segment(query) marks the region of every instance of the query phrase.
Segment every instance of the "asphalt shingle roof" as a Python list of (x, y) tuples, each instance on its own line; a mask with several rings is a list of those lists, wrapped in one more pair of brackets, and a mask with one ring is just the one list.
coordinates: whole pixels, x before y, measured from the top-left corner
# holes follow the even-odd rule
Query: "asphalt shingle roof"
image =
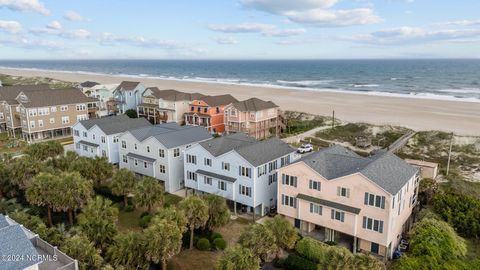
[(133, 153), (129, 153), (125, 156), (132, 158), (141, 160), (146, 161), (152, 163), (156, 161), (156, 159), (147, 157)]
[(229, 94), (227, 94), (225, 95), (207, 96), (199, 98), (199, 100), (201, 100), (208, 104), (209, 106), (213, 107), (231, 104), (232, 103), (238, 102), (238, 100)]
[(0, 101), (5, 101), (9, 104), (19, 104), (16, 100), (16, 98), (20, 92), (28, 93), (29, 92), (33, 91), (46, 90), (50, 89), (49, 85), (45, 84), (40, 84), (36, 85), (22, 85), (8, 86), (0, 87)]
[(198, 169), (200, 170), (196, 170), (196, 173), (199, 174), (212, 177), (218, 179), (223, 180), (234, 183), (236, 180), (236, 178), (231, 177), (222, 175), (220, 174), (215, 173)]
[(46, 106), (61, 105), (85, 103), (97, 101), (98, 100), (87, 96), (80, 90), (76, 88), (65, 88), (67, 89), (44, 90), (25, 92), (23, 93), (27, 96), (28, 100), (26, 103), (22, 103), (24, 107), (29, 108), (43, 107)]
[(235, 108), (241, 111), (247, 112), (254, 111), (259, 111), (267, 109), (279, 107), (276, 104), (271, 101), (266, 101), (256, 98), (251, 98), (246, 100), (238, 102), (232, 104)]
[(361, 210), (362, 209), (343, 204), (319, 198), (310, 196), (305, 194), (299, 194), (298, 193), (297, 198), (311, 202), (326, 206), (328, 207), (337, 209), (356, 214), (359, 214)]
[(337, 178), (355, 173), (360, 173), (372, 181), (391, 194), (396, 194), (416, 173), (417, 169), (410, 165), (400, 158), (389, 152), (381, 152), (369, 157), (363, 157), (339, 145), (335, 145), (307, 156), (295, 162), (303, 162), (328, 180)]
[(42, 262), (38, 260), (38, 253), (20, 226), (21, 225), (13, 225), (0, 229), (0, 255), (12, 256), (12, 260), (4, 259), (0, 259), (0, 269), (11, 270), (22, 270), (29, 267)]
[(122, 115), (104, 117), (102, 118), (97, 118), (80, 121), (80, 125), (81, 124), (88, 130), (94, 126), (98, 126), (106, 135), (110, 135), (124, 132), (131, 129), (142, 127), (151, 126), (150, 122), (144, 118), (131, 118), (126, 115), (122, 114)]
[(282, 156), (284, 156), (295, 151), (294, 149), (284, 142), (276, 138), (260, 141), (257, 140), (243, 133), (237, 133), (228, 135), (216, 138), (200, 143), (200, 145), (216, 157), (228, 152), (234, 150), (241, 156), (254, 166), (259, 166)]
[(156, 87), (147, 88), (152, 91), (152, 95), (157, 98), (166, 100), (170, 101), (174, 101), (185, 100), (190, 101), (202, 98), (205, 95), (198, 93), (187, 93), (172, 89), (161, 90)]
[(140, 83), (141, 82), (127, 81), (122, 81), (118, 86), (116, 89), (117, 90), (124, 89), (122, 90), (129, 91), (134, 90)]
[(5, 216), (2, 214), (0, 214), (0, 229), (4, 228), (5, 227), (10, 226), (10, 225), (7, 221)]
[(171, 148), (192, 143), (209, 139), (212, 137), (205, 128), (198, 126), (180, 126), (173, 122), (169, 123), (152, 126), (137, 128), (129, 130), (129, 131), (137, 140), (141, 142), (151, 137), (153, 137), (166, 147)]

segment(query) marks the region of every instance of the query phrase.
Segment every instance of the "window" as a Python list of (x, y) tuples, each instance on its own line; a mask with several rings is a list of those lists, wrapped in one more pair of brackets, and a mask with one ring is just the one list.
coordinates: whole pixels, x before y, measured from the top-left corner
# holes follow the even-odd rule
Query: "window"
[(63, 116), (62, 119), (62, 124), (67, 124), (71, 121), (69, 121), (69, 117), (67, 116)]
[(244, 166), (239, 166), (239, 175), (242, 176), (243, 176), (251, 178), (252, 174), (251, 176), (251, 168), (243, 167)]
[(282, 184), (285, 185), (289, 185), (295, 187), (297, 187), (297, 178), (296, 176), (292, 176), (284, 174), (282, 174)]
[(194, 111), (194, 106), (191, 106), (191, 111)]
[(80, 144), (78, 143), (75, 144), (76, 148), (76, 149), (80, 149)]
[(385, 207), (385, 196), (382, 196), (371, 194), (367, 192), (365, 192), (364, 200), (364, 204), (367, 205), (373, 206), (384, 209)]
[(190, 180), (197, 181), (197, 174), (193, 172), (189, 171), (187, 171), (187, 179)]
[(74, 128), (74, 136), (80, 137), (79, 136), (79, 130), (75, 130)]
[(62, 111), (67, 111), (68, 110), (68, 106), (64, 106), (66, 105), (60, 107), (61, 112)]
[(128, 159), (126, 155), (124, 155), (122, 156), (123, 160), (124, 163), (128, 163)]
[(219, 180), (218, 183), (218, 189), (225, 191), (227, 190), (227, 186), (226, 182), (222, 181)]
[(38, 120), (38, 125), (39, 127), (43, 127), (43, 120)]
[(242, 195), (246, 196), (251, 197), (251, 187), (244, 186), (239, 184), (239, 194)]
[(201, 108), (199, 106), (197, 109), (197, 112), (201, 112)]
[(147, 146), (146, 149), (149, 154), (150, 152), (150, 146)]
[(77, 112), (78, 111), (82, 111), (86, 110), (86, 105), (84, 104), (77, 104), (76, 107)]
[(204, 158), (204, 165), (206, 166), (210, 166), (211, 168), (212, 164), (212, 160), (209, 158)]
[(395, 207), (395, 196), (393, 196), (392, 199), (392, 209), (396, 208)]
[(51, 113), (52, 112), (56, 112), (57, 111), (57, 107), (55, 106), (54, 106), (50, 108)]
[(96, 138), (95, 134), (92, 134), (92, 139), (95, 140)]
[(113, 143), (117, 143), (119, 139), (117, 136), (114, 136), (113, 139)]
[(127, 147), (126, 141), (122, 140), (122, 148), (124, 149), (128, 148)]
[(144, 168), (148, 168), (148, 166), (147, 162), (144, 162)]
[(107, 155), (105, 150), (102, 150), (102, 156), (104, 157), (108, 156)]
[(317, 204), (311, 203), (310, 204), (310, 213), (314, 213), (320, 215), (322, 215), (322, 206)]
[(35, 128), (35, 121), (30, 121), (30, 126), (31, 128)]
[(40, 116), (44, 116), (49, 114), (49, 108), (39, 108), (38, 111), (38, 115)]
[(204, 184), (208, 185), (212, 185), (212, 178), (210, 177), (204, 176)]
[(163, 157), (162, 158), (165, 156), (165, 152), (164, 149), (159, 149), (159, 157)]
[(309, 180), (309, 189), (311, 189), (319, 191), (321, 190), (321, 185), (320, 181)]
[(2, 112), (0, 112), (0, 119), (2, 119), (3, 121), (4, 117), (4, 113)]
[(230, 171), (230, 163), (222, 162), (222, 170), (229, 171)]
[(277, 161), (273, 161), (271, 162), (270, 162), (268, 166), (269, 166), (269, 172), (273, 172), (272, 171), (277, 169)]
[(220, 113), (220, 108), (218, 107), (216, 107), (216, 113)]
[(268, 180), (269, 178), (269, 185), (270, 185), (277, 182), (278, 174), (279, 173), (275, 173), (270, 175), (269, 174)]
[(50, 118), (50, 124), (54, 124), (55, 123), (55, 119), (54, 118)]
[(204, 113), (207, 113), (208, 112), (208, 108), (204, 108)]
[(281, 160), (281, 167), (288, 165), (290, 162), (290, 156), (284, 156), (286, 157), (282, 157)]
[(264, 165), (259, 167), (258, 168), (258, 177), (259, 177), (266, 174), (267, 172), (267, 164)]
[(296, 208), (296, 198), (294, 197), (282, 194), (282, 205), (289, 206), (295, 208)]
[(383, 233), (383, 227), (384, 223), (383, 221), (370, 218), (369, 218), (365, 216), (363, 218), (363, 228), (381, 233)]
[(175, 148), (174, 151), (173, 157), (174, 156), (175, 157), (179, 157), (180, 155), (180, 149), (179, 148)]
[(161, 173), (163, 174), (166, 173), (166, 169), (165, 165), (159, 165), (160, 174)]
[(134, 149), (137, 150), (137, 144), (135, 142), (134, 146)]
[(136, 159), (134, 159), (134, 162), (135, 166), (138, 166), (138, 160)]
[(331, 212), (331, 219), (336, 220), (343, 222), (344, 222), (344, 220), (345, 212), (336, 210), (334, 209), (332, 209)]
[(83, 132), (83, 137), (88, 137), (88, 135), (86, 131)]
[(36, 116), (37, 114), (37, 110), (35, 109), (30, 109), (29, 112), (29, 116)]
[(104, 143), (106, 142), (106, 140), (105, 136), (101, 136), (101, 142)]
[(349, 188), (341, 187), (337, 187), (337, 196), (340, 196), (349, 198), (350, 194), (350, 190)]
[(186, 162), (189, 163), (193, 164), (197, 164), (196, 160), (196, 156), (194, 155), (187, 154), (186, 157)]
[(83, 145), (83, 149), (84, 151), (88, 151), (88, 147), (85, 145)]

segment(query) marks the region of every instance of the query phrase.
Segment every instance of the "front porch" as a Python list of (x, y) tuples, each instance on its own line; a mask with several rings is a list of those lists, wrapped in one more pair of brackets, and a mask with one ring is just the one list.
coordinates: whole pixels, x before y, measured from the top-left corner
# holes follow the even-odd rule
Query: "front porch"
[(63, 128), (50, 130), (35, 132), (30, 133), (24, 132), (22, 134), (22, 138), (29, 143), (37, 141), (40, 141), (52, 139), (56, 139), (64, 137), (68, 137), (72, 135), (71, 132), (71, 128), (69, 127), (67, 128)]
[(188, 125), (205, 126), (203, 127), (210, 128), (211, 126), (211, 117), (212, 116), (208, 115), (193, 113), (186, 113), (185, 116), (185, 123)]

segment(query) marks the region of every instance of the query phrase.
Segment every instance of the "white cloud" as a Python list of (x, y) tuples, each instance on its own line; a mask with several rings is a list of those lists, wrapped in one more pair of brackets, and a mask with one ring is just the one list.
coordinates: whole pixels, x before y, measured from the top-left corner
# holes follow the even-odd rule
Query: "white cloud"
[(269, 31), (264, 32), (263, 34), (267, 36), (281, 37), (285, 37), (298, 35), (302, 34), (306, 32), (306, 30), (302, 28), (292, 28), (290, 29), (276, 29)]
[(208, 28), (213, 31), (219, 32), (230, 33), (260, 33), (272, 30), (276, 28), (276, 25), (257, 23), (242, 23), (240, 24), (212, 24), (208, 25)]
[(443, 26), (475, 26), (480, 25), (480, 20), (459, 20), (455, 21), (443, 22), (434, 24), (434, 25)]
[(64, 15), (64, 18), (70, 21), (76, 21), (74, 22), (84, 21), (88, 21), (90, 20), (82, 16), (76, 12), (72, 10), (68, 10), (70, 11), (66, 11)]
[(62, 28), (62, 26), (60, 22), (55, 20), (56, 21), (52, 21), (49, 25), (48, 23), (47, 28), (51, 29), (58, 30)]
[(356, 25), (374, 24), (383, 21), (380, 17), (374, 13), (373, 9), (369, 8), (360, 8), (339, 10), (331, 9), (339, 0), (241, 0), (240, 2), (244, 7), (258, 10), (277, 15), (284, 16), (291, 21), (304, 24), (321, 27), (334, 27)]
[(43, 15), (49, 15), (50, 11), (47, 9), (45, 7), (42, 3), (37, 0), (0, 0), (0, 7), (5, 7), (11, 10), (18, 11), (33, 11), (39, 13)]
[(74, 30), (69, 30), (60, 32), (59, 35), (63, 37), (77, 39), (86, 39), (92, 36), (92, 33), (84, 29), (78, 29)]
[(218, 44), (225, 45), (233, 45), (238, 43), (238, 41), (234, 38), (230, 36), (228, 37), (221, 37), (213, 38)]
[(11, 33), (18, 33), (22, 31), (22, 26), (19, 22), (15, 21), (6, 21), (0, 20), (0, 30), (2, 30)]
[(97, 37), (100, 44), (105, 45), (112, 46), (124, 44), (135, 46), (146, 47), (159, 47), (169, 49), (174, 49), (183, 48), (186, 46), (174, 40), (151, 39), (140, 36), (138, 37), (127, 37), (119, 36), (115, 34), (107, 32), (103, 32)]
[(57, 50), (61, 50), (69, 48), (62, 43), (61, 43), (53, 41), (41, 40), (34, 40), (28, 39), (24, 37), (19, 37), (15, 38), (5, 39), (0, 39), (0, 45), (6, 45), (17, 48), (36, 49)]

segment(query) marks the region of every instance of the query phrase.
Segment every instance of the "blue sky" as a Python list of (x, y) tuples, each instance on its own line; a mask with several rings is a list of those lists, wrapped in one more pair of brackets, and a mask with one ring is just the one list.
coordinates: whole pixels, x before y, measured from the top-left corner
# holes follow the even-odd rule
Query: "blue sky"
[(348, 58), (480, 58), (480, 0), (460, 0), (456, 1), (440, 0), (216, 0), (190, 1), (100, 0), (0, 0), (0, 59), (130, 59), (333, 59)]

